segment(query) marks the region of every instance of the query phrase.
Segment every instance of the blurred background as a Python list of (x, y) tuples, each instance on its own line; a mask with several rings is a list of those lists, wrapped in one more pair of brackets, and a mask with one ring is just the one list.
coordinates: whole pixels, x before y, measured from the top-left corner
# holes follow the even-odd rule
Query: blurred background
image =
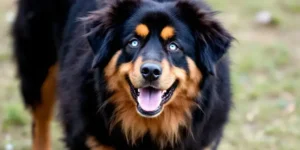
[[(235, 106), (231, 113), (231, 118), (230, 122), (226, 128), (224, 137), (219, 150), (300, 150), (300, 89), (300, 4), (300, 0), (207, 0), (215, 9), (222, 12), (217, 16), (237, 39), (234, 43), (230, 51), (230, 55), (232, 59), (232, 75), (233, 93)], [(12, 59), (12, 55), (10, 34), (10, 27), (15, 15), (16, 5), (16, 0), (1, 0), (0, 3), (0, 150), (5, 150), (5, 146), (13, 146), (14, 150), (29, 150), (31, 143), (31, 119), (22, 102), (18, 88), (18, 81), (16, 77), (14, 63)], [(61, 130), (57, 121), (52, 123), (53, 145), (55, 150), (64, 149), (61, 140)]]

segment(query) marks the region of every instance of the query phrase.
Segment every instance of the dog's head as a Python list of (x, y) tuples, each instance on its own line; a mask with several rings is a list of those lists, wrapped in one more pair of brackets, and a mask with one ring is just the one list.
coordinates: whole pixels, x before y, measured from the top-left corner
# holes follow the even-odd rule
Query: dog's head
[(213, 18), (214, 12), (212, 12), (208, 6), (201, 2), (182, 0), (162, 2), (143, 0), (114, 0), (107, 3), (105, 7), (92, 13), (83, 20), (87, 24), (88, 34), (88, 39), (94, 53), (93, 68), (103, 68), (104, 76), (107, 83), (107, 89), (113, 93), (112, 97), (108, 100), (115, 105), (115, 123), (120, 123), (128, 139), (133, 142), (145, 134), (149, 132), (155, 140), (160, 141), (168, 140), (171, 144), (178, 139), (178, 131), (180, 127), (187, 127), (190, 122), (192, 110), (197, 105), (196, 100), (201, 94), (200, 85), (204, 75), (214, 75), (216, 63), (226, 52), (230, 45), (232, 38), (230, 34)]

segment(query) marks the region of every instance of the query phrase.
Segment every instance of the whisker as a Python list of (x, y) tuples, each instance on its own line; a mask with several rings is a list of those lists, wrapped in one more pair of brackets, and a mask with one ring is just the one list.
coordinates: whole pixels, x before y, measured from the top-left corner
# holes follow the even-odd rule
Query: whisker
[(98, 108), (97, 113), (98, 114), (99, 113), (108, 105), (109, 101), (107, 100)]

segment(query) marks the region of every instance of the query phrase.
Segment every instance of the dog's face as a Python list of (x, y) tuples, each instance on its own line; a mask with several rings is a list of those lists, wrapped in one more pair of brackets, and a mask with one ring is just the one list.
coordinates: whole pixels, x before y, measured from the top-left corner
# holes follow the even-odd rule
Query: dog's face
[[(124, 24), (121, 40), (123, 39), (121, 51), (122, 51), (119, 57), (119, 63), (122, 64), (128, 62), (132, 62), (132, 67), (126, 74), (128, 84), (130, 87), (130, 93), (136, 104), (136, 109), (139, 114), (144, 117), (155, 117), (162, 113), (164, 109), (173, 100), (174, 93), (178, 93), (178, 89), (183, 87), (177, 86), (184, 83), (188, 77), (181, 78), (181, 74), (188, 75), (193, 74), (195, 82), (199, 83), (202, 75), (199, 71), (191, 70), (189, 67), (196, 69), (192, 55), (188, 55), (195, 53), (195, 44), (193, 36), (186, 25), (178, 20), (169, 16), (165, 12), (154, 7), (155, 8), (141, 8), (128, 20)], [(195, 90), (193, 94), (194, 98), (197, 93)]]
[(135, 139), (150, 131), (150, 135), (157, 136), (162, 132), (166, 134), (167, 140), (172, 141), (176, 140), (179, 127), (184, 126), (188, 126), (193, 107), (198, 105), (195, 100), (199, 98), (201, 92), (200, 85), (204, 75), (214, 74), (214, 66), (216, 63), (226, 51), (232, 38), (222, 27), (219, 23), (212, 18), (212, 13), (206, 5), (201, 2), (179, 1), (161, 3), (152, 1), (124, 0), (122, 1), (113, 1), (104, 8), (93, 13), (83, 20), (93, 27), (88, 26), (90, 31), (88, 38), (95, 55), (93, 63), (93, 68), (104, 68), (103, 70), (108, 90), (115, 94), (108, 100), (115, 104), (116, 122), (121, 122), (123, 130)]

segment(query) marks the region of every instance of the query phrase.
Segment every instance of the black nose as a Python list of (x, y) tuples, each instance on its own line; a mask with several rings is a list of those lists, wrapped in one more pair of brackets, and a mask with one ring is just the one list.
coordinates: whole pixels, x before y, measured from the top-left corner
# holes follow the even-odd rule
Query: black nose
[(151, 63), (146, 63), (142, 65), (140, 70), (142, 75), (146, 80), (152, 82), (150, 81), (154, 81), (158, 79), (162, 73), (162, 69), (160, 65), (159, 64)]

